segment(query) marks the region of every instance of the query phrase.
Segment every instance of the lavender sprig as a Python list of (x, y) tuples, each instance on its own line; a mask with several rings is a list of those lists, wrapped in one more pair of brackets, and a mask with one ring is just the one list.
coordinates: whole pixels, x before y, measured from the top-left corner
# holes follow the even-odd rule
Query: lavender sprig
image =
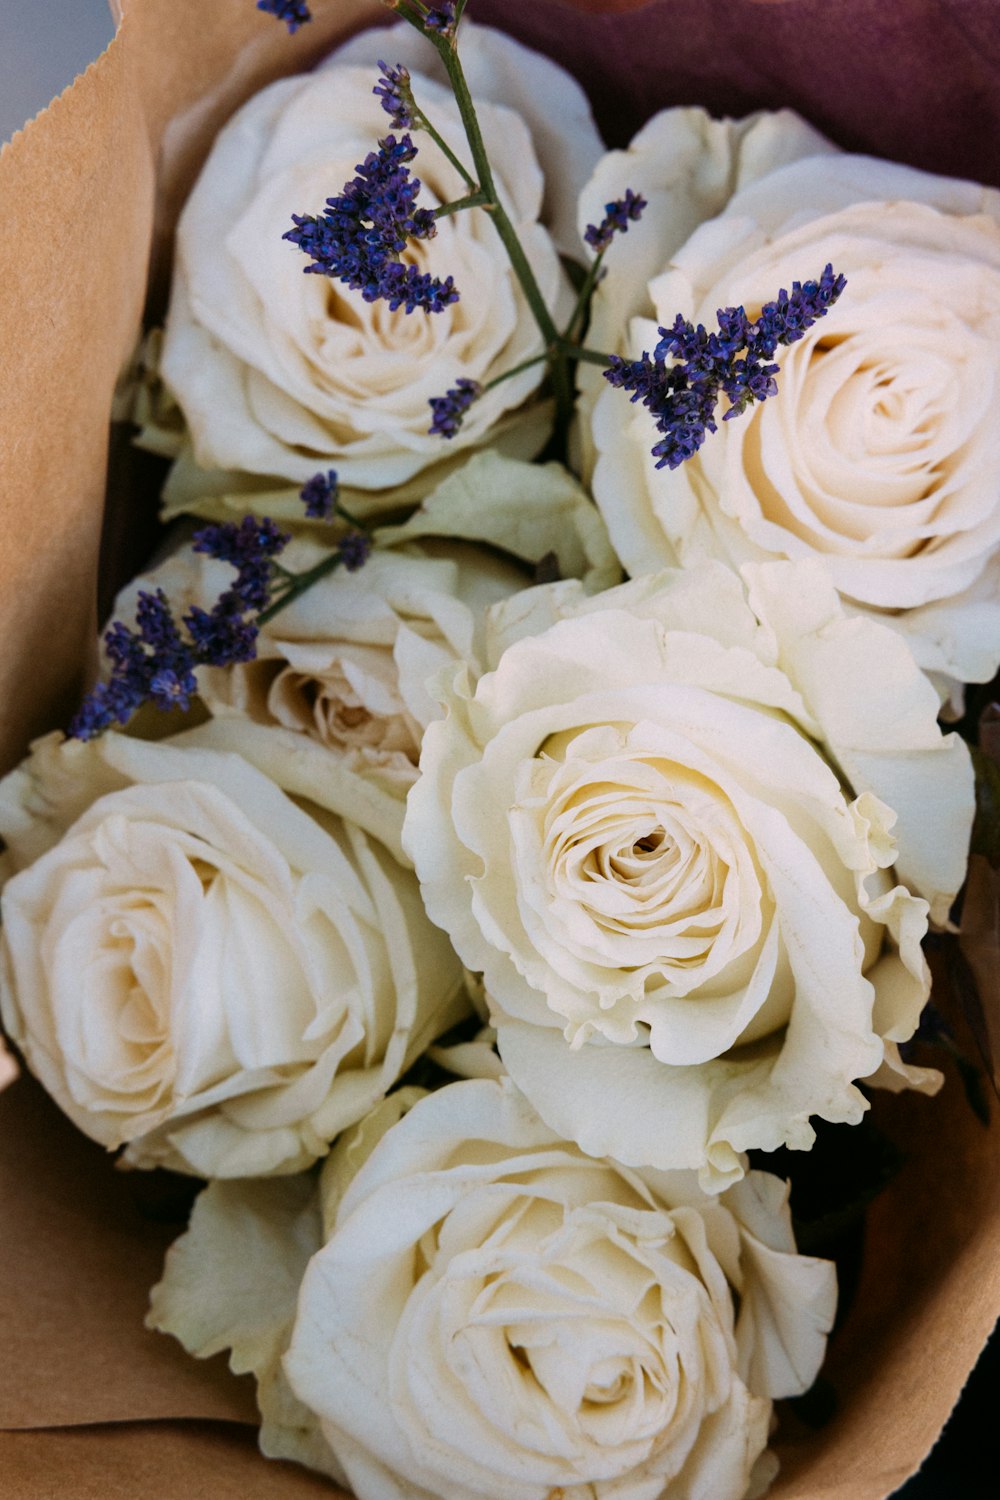
[(373, 92), (380, 100), (383, 108), (391, 117), (390, 123), (393, 130), (414, 130), (422, 119), (414, 101), (409, 70), (402, 64), (391, 66), (379, 59), (380, 76)]
[(423, 19), (423, 25), (429, 31), (445, 36), (453, 36), (456, 28), (456, 5), (455, 0), (446, 0), (445, 4), (431, 9)]
[(88, 741), (115, 723), (124, 724), (141, 705), (148, 702), (163, 711), (174, 707), (186, 711), (197, 688), (195, 670), (198, 665), (223, 666), (252, 659), (256, 651), (257, 623), (246, 616), (264, 609), (269, 600), (273, 572), (271, 563), (290, 539), (272, 521), (247, 515), (242, 522), (207, 526), (194, 535), (194, 549), (235, 566), (238, 576), (209, 612), (194, 605), (178, 625), (164, 591), (139, 591), (135, 630), (116, 620), (105, 633), (104, 644), (111, 670), (107, 681), (98, 683), (84, 701), (69, 728), (69, 737)]
[(260, 627), (325, 575), (342, 565), (349, 573), (359, 570), (369, 557), (373, 542), (364, 527), (341, 505), (336, 471), (316, 474), (300, 491), (308, 516), (328, 520), (339, 514), (351, 525), (324, 559), (303, 573), (290, 574), (273, 563), (290, 539), (271, 519), (246, 515), (240, 523), (208, 524), (193, 535), (193, 550), (236, 567), (236, 579), (210, 610), (193, 605), (178, 625), (165, 592), (139, 591), (134, 630), (117, 620), (111, 624), (104, 637), (105, 653), (111, 665), (110, 675), (88, 694), (69, 728), (69, 737), (88, 741), (115, 723), (124, 725), (138, 708), (147, 702), (162, 710), (177, 708), (186, 712), (197, 689), (196, 670), (199, 666), (225, 667), (255, 659)]
[(312, 17), (306, 0), (257, 0), (257, 9), (285, 22), (290, 34), (294, 34), (299, 27), (311, 21)]
[(421, 180), (410, 175), (409, 164), (418, 154), (408, 134), (398, 139), (389, 134), (356, 170), (358, 175), (345, 185), (341, 194), (327, 200), (326, 211), (320, 217), (292, 215), (294, 227), (283, 235), (312, 259), (304, 271), (329, 276), (360, 292), (366, 301), (387, 300), (392, 311), (403, 305), (408, 315), (419, 307), (429, 313), (439, 312), (460, 298), (451, 276), (442, 280), (398, 259), (410, 239), (431, 239), (436, 232), (434, 212), (415, 206)]
[[(699, 450), (709, 433), (716, 432), (715, 412), (722, 394), (731, 403), (722, 420), (740, 416), (756, 401), (762, 401), (777, 393), (778, 365), (770, 361), (777, 348), (797, 341), (837, 301), (847, 282), (828, 263), (818, 281), (793, 282), (791, 294), (782, 288), (776, 300), (765, 305), (756, 321), (750, 322), (743, 307), (718, 310), (718, 330), (709, 334), (702, 324), (695, 327), (678, 315), (671, 329), (659, 328), (660, 339), (651, 358), (645, 351), (636, 362), (612, 356), (604, 375), (612, 386), (632, 393), (632, 402), (641, 401), (651, 412), (662, 439), (650, 449), (658, 467), (677, 468)], [(679, 363), (666, 365), (668, 357)]]
[(455, 386), (449, 389), (444, 396), (431, 398), (429, 402), (432, 412), (432, 424), (428, 433), (448, 439), (454, 438), (459, 430), (465, 415), (473, 403), (482, 393), (482, 387), (478, 382), (467, 377), (459, 377)]
[(624, 197), (605, 204), (605, 216), (599, 225), (588, 225), (584, 234), (585, 241), (599, 254), (607, 250), (616, 233), (627, 233), (630, 222), (638, 222), (648, 201), (628, 187), (625, 192)]
[(304, 504), (307, 517), (327, 521), (331, 520), (336, 512), (339, 495), (339, 484), (337, 472), (330, 469), (326, 474), (319, 472), (310, 479), (300, 492), (300, 498)]
[[(372, 539), (359, 521), (341, 504), (339, 482), (337, 472), (329, 469), (325, 474), (321, 471), (312, 477), (300, 491), (300, 497), (304, 504), (307, 517), (331, 522), (336, 515), (348, 521), (351, 528), (341, 536), (334, 555), (329, 560), (329, 570), (339, 563), (349, 572), (355, 572), (365, 563), (372, 550)], [(279, 603), (287, 602), (284, 595)]]

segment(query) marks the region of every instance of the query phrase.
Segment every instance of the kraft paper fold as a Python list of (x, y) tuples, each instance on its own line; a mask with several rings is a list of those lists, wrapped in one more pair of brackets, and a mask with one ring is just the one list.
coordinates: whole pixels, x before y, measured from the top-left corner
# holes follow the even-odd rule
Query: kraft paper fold
[[(377, 0), (312, 0), (316, 21), (293, 37), (246, 0), (128, 0), (119, 33), (105, 55), (0, 155), (0, 764), (11, 765), (34, 732), (66, 720), (91, 664), (112, 391), (134, 348), (143, 308), (162, 308), (173, 222), (215, 130), (244, 99), (271, 78), (308, 67), (343, 33), (389, 17)], [(117, 1500), (141, 1494), (164, 1499), (336, 1496), (335, 1487), (286, 1465), (267, 1464), (254, 1453), (251, 1392), (218, 1362), (192, 1362), (169, 1340), (143, 1331), (144, 1308), (166, 1245), (178, 1231), (150, 1201), (151, 1185), (116, 1172), (106, 1156), (67, 1125), (30, 1080), (0, 1096), (0, 1475), (4, 1500)], [(792, 104), (844, 145), (987, 181), (998, 179), (1000, 37), (993, 0), (840, 0), (786, 0), (658, 0), (636, 10), (622, 0), (548, 0), (472, 0), (472, 13), (555, 55), (601, 93), (595, 102), (608, 136), (620, 145), (654, 106), (701, 101), (721, 113)], [(828, 1372), (841, 1394), (841, 1414), (819, 1434), (781, 1436), (782, 1471), (773, 1500), (884, 1500), (917, 1468), (941, 1429), (1000, 1309), (1000, 1130), (981, 1127), (952, 1077), (939, 1100), (889, 1096), (877, 1100), (879, 1121), (910, 1156), (902, 1175), (872, 1209), (858, 1301), (832, 1346)]]

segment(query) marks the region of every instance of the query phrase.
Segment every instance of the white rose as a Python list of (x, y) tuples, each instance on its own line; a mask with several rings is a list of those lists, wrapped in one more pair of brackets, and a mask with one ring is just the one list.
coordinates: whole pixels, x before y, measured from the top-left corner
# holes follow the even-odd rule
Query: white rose
[[(413, 260), (437, 276), (453, 275), (462, 300), (438, 314), (394, 312), (323, 276), (303, 274), (306, 257), (282, 238), (294, 214), (318, 214), (390, 128), (374, 90), (378, 57), (411, 63), (414, 97), (462, 160), (469, 152), (452, 93), (435, 77), (437, 54), (402, 23), (396, 30), (370, 32), (308, 75), (277, 81), (252, 98), (220, 133), (178, 225), (176, 268), (160, 371), (182, 406), (199, 466), (304, 482), (320, 468), (335, 467), (345, 485), (366, 490), (397, 486), (461, 449), (481, 445), (501, 418), (537, 389), (545, 367), (537, 364), (476, 401), (459, 435), (449, 443), (429, 434), (431, 397), (443, 395), (459, 376), (486, 382), (543, 350), (539, 332), (487, 212), (462, 212), (439, 221), (436, 238), (414, 243)], [(542, 291), (558, 322), (573, 301), (543, 214), (563, 243), (571, 232), (568, 205), (600, 154), (600, 143), (580, 88), (561, 69), (494, 31), (466, 24), (462, 42), (498, 187)], [(421, 203), (429, 207), (463, 196), (469, 190), (428, 134), (417, 132), (414, 171), (422, 184)], [(536, 425), (527, 424), (513, 441), (544, 442)]]
[(325, 1152), (332, 1137), (371, 1108), (431, 1041), (464, 1013), (460, 968), (424, 915), (415, 880), (380, 845), (347, 821), (297, 805), (241, 758), (202, 747), (197, 730), (158, 745), (111, 734), (85, 744), (49, 736), (0, 787), (0, 830), (7, 844), (2, 934), (0, 1004), (6, 1029), (44, 1085), (80, 1129), (138, 1166), (164, 1165), (210, 1177), (298, 1171)]
[(292, 1183), (213, 1184), (198, 1200), (189, 1233), (172, 1249), (149, 1321), (203, 1356), (231, 1346), (233, 1367), (258, 1374), (266, 1452), (297, 1458), (349, 1484), (360, 1500), (596, 1500), (738, 1500), (761, 1489), (777, 1467), (766, 1450), (772, 1399), (806, 1390), (820, 1366), (836, 1297), (833, 1265), (796, 1254), (783, 1182), (759, 1172), (715, 1200), (703, 1195), (692, 1174), (637, 1171), (588, 1157), (551, 1133), (508, 1080), (459, 1083), (399, 1107), (339, 1142), (324, 1169), (319, 1203)]
[(717, 564), (634, 581), (588, 600), (570, 583), (522, 594), (497, 611), (512, 627), (496, 669), (475, 683), (460, 673), (444, 694), (448, 717), (429, 726), (404, 830), (430, 917), (446, 929), (465, 965), (483, 975), (504, 1064), (549, 1125), (591, 1153), (638, 1165), (702, 1169), (705, 1185), (721, 1185), (741, 1173), (740, 1151), (812, 1144), (809, 1116), (856, 1123), (867, 1105), (854, 1079), (933, 1088), (937, 1076), (903, 1068), (895, 1044), (913, 1034), (930, 985), (920, 946), (929, 904), (943, 916), (963, 876), (974, 799), (968, 749), (936, 726), (936, 696), (894, 632), (860, 617), (846, 618), (821, 570), (810, 564), (772, 564), (749, 571), (749, 605), (737, 576)]
[[(630, 224), (626, 235), (617, 235), (605, 255), (606, 272), (593, 299), (587, 343), (598, 350), (624, 354), (628, 348), (628, 331), (634, 318), (650, 316), (648, 285), (703, 221), (719, 213), (736, 190), (785, 162), (838, 149), (792, 111), (759, 112), (739, 120), (715, 120), (701, 107), (672, 108), (653, 117), (624, 149), (605, 153), (581, 195), (578, 216), (580, 233), (603, 218), (605, 203), (621, 198), (628, 187), (641, 194), (647, 203), (640, 220)], [(596, 457), (590, 426), (595, 401), (608, 387), (597, 367), (581, 363), (577, 374), (580, 385), (580, 433), (586, 472), (591, 474)]]
[[(424, 684), (445, 665), (481, 659), (484, 608), (526, 584), (526, 573), (482, 550), (452, 544), (444, 557), (376, 549), (356, 574), (339, 569), (319, 580), (260, 629), (255, 660), (225, 668), (198, 668), (198, 697), (217, 722), (202, 729), (201, 744), (241, 754), (285, 791), (351, 818), (406, 863), (399, 841), (403, 802), (416, 777), (423, 727), (441, 711)], [(135, 580), (116, 600), (115, 616), (131, 621), (139, 591), (165, 590), (179, 619), (193, 604), (208, 609), (233, 582), (233, 568), (185, 546), (152, 572)], [(306, 571), (329, 553), (309, 539), (297, 538), (282, 553), (282, 564), (295, 572)]]
[[(742, 304), (751, 315), (793, 281), (818, 276), (828, 261), (848, 279), (838, 304), (795, 344), (779, 351), (779, 394), (711, 435), (697, 455), (675, 471), (656, 469), (649, 452), (656, 435), (648, 412), (608, 389), (593, 414), (594, 489), (620, 556), (631, 573), (717, 556), (733, 566), (770, 557), (817, 558), (851, 607), (879, 612), (908, 636), (923, 668), (962, 681), (989, 679), (1000, 662), (1000, 429), (995, 419), (996, 349), (1000, 333), (1000, 193), (865, 157), (809, 155), (799, 125), (775, 118), (772, 170), (760, 162), (719, 211), (693, 227), (688, 193), (680, 192), (678, 210), (690, 237), (661, 257), (654, 272), (644, 257), (623, 334), (632, 355), (652, 348), (677, 313), (714, 328), (717, 308)], [(666, 112), (645, 127), (644, 142), (669, 142), (677, 130), (676, 112)], [(629, 233), (618, 251), (614, 277), (629, 279)]]
[[(621, 575), (600, 517), (582, 486), (559, 464), (528, 464), (489, 451), (476, 455), (432, 491), (405, 524), (380, 528), (375, 549), (358, 573), (334, 570), (260, 628), (256, 660), (224, 669), (198, 669), (198, 697), (217, 722), (202, 733), (201, 744), (237, 751), (288, 792), (350, 817), (407, 863), (400, 845), (401, 803), (416, 778), (422, 731), (441, 709), (426, 685), (442, 668), (466, 661), (478, 672), (489, 650), (483, 618), (488, 606), (528, 586), (534, 565), (553, 560), (562, 577), (582, 576), (589, 591), (617, 581)], [(209, 609), (233, 581), (233, 568), (185, 545), (154, 570), (134, 580), (116, 599), (115, 617), (132, 622), (140, 592), (163, 589), (178, 619), (194, 605)], [(299, 533), (285, 549), (280, 563), (294, 574), (306, 571), (329, 555), (329, 547)]]

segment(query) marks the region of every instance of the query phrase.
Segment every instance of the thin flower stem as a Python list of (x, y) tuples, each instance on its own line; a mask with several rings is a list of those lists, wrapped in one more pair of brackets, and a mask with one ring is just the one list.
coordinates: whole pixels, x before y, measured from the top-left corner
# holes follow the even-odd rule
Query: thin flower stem
[(348, 522), (348, 524), (363, 532), (368, 530), (366, 524), (346, 509), (338, 499), (335, 503), (335, 513)]
[(536, 322), (547, 343), (556, 342), (558, 333), (513, 225), (500, 202), (474, 105), (459, 57), (446, 38), (433, 39), (446, 68), (463, 122), (481, 189), (486, 196), (485, 207), (490, 214), (523, 290)]
[[(471, 191), (471, 196), (475, 197), (480, 190), (473, 176), (433, 125), (418, 108), (419, 119), (415, 122), (415, 128), (425, 130), (459, 174)], [(458, 201), (461, 206), (476, 206), (463, 199)], [(477, 198), (477, 203), (486, 203), (486, 196)], [(438, 216), (443, 216), (439, 209)]]
[(390, 8), (396, 11), (400, 18), (417, 27), (423, 31), (424, 22), (429, 9), (419, 0), (396, 0), (394, 5), (391, 0), (385, 0)]
[(578, 361), (592, 364), (606, 368), (611, 365), (612, 359), (610, 355), (563, 340), (559, 340), (557, 344), (557, 352), (565, 359), (571, 362)]
[(523, 361), (495, 377), (483, 386), (482, 394), (490, 390), (521, 373), (525, 370), (549, 359), (549, 354), (545, 352), (536, 355)]
[(486, 196), (480, 189), (466, 196), (442, 205), (433, 211), (435, 219), (444, 218), (465, 210), (485, 205), (487, 201)]
[[(483, 206), (490, 215), (536, 323), (548, 348), (558, 345), (559, 334), (511, 220), (500, 202), (474, 104), (457, 50), (447, 37), (431, 36), (447, 72), (463, 123), (481, 188), (487, 199)], [(572, 392), (565, 360), (558, 357), (553, 363), (552, 375), (557, 405), (557, 421), (568, 423), (572, 405)]]
[(293, 580), (287, 589), (255, 617), (258, 626), (264, 625), (312, 586), (316, 582), (336, 569), (342, 562), (340, 551), (334, 551), (312, 568), (302, 573), (291, 575)]
[[(557, 425), (563, 429), (568, 426), (572, 411), (572, 389), (564, 346), (513, 224), (500, 201), (471, 93), (458, 54), (455, 35), (447, 36), (427, 31), (419, 15), (400, 6), (397, 12), (433, 43), (445, 67), (464, 126), (480, 190), (484, 195), (483, 208), (491, 217), (532, 314), (546, 345), (546, 353), (552, 364), (552, 378), (557, 410)], [(416, 5), (420, 0), (404, 0), (407, 5)]]
[(601, 250), (591, 264), (579, 291), (575, 308), (562, 336), (565, 343), (573, 343), (575, 335), (582, 324), (584, 316), (601, 273), (603, 260), (606, 252)]

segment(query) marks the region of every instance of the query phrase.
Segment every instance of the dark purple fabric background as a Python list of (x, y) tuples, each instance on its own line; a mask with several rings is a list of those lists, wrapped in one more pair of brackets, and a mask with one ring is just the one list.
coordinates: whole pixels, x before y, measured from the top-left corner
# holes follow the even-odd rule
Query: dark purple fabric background
[(643, 9), (619, 15), (587, 15), (550, 0), (470, 0), (470, 18), (497, 25), (572, 70), (587, 89), (608, 144), (623, 145), (652, 112), (671, 104), (702, 104), (718, 115), (741, 115), (757, 108), (793, 107), (846, 149), (877, 154), (927, 169), (1000, 186), (1000, 0), (791, 0), (779, 5), (750, 0), (654, 0)]

